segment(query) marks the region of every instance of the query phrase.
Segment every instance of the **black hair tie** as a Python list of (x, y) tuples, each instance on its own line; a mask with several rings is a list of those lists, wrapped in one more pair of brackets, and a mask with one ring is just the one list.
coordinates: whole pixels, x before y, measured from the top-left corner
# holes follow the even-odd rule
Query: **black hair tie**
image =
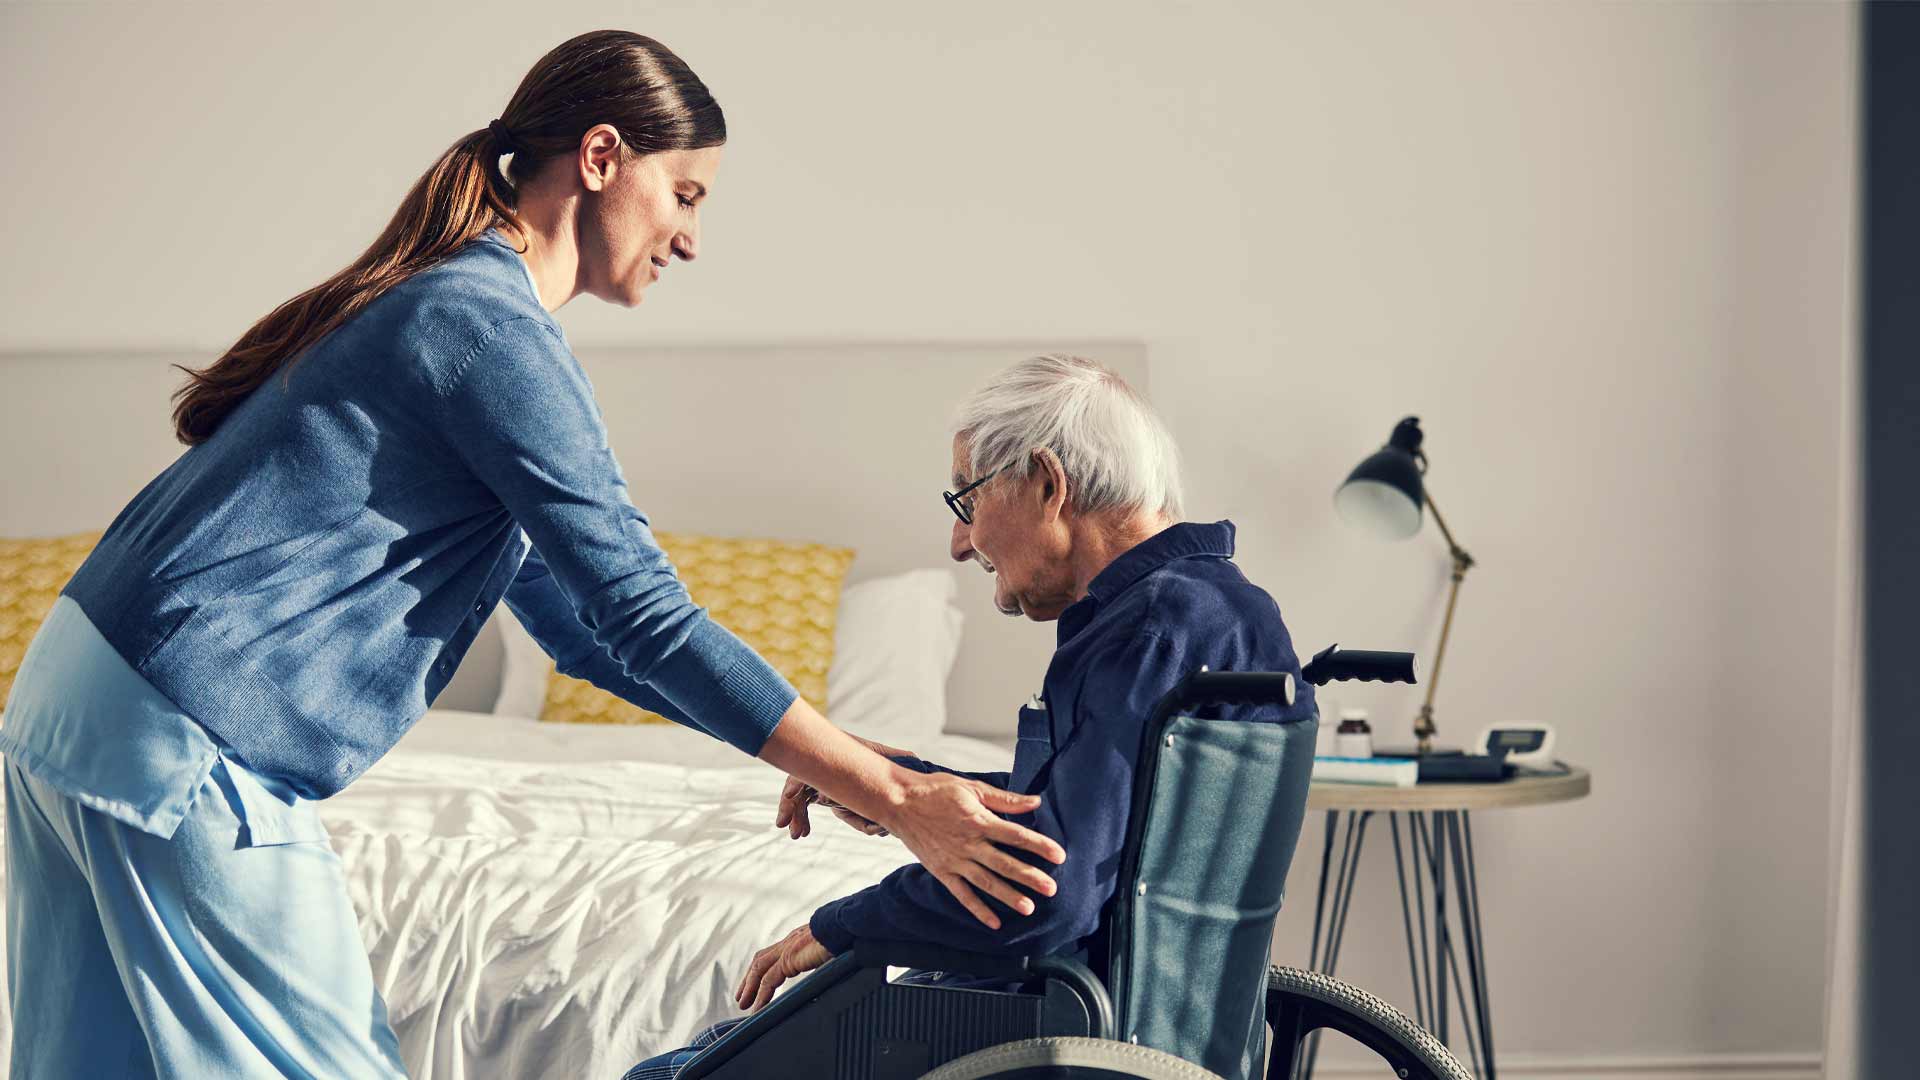
[(502, 121), (496, 118), (488, 126), (499, 152), (503, 154), (517, 153), (518, 147), (512, 133)]

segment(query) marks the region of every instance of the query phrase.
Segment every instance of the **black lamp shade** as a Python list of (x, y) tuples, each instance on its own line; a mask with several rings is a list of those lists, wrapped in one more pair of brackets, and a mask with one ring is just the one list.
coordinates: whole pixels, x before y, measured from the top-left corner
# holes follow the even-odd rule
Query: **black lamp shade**
[(1418, 532), (1422, 523), (1424, 502), (1423, 472), (1419, 450), (1423, 437), (1417, 417), (1407, 417), (1397, 425), (1388, 443), (1356, 466), (1334, 495), (1336, 510), (1351, 523), (1385, 539), (1406, 539)]

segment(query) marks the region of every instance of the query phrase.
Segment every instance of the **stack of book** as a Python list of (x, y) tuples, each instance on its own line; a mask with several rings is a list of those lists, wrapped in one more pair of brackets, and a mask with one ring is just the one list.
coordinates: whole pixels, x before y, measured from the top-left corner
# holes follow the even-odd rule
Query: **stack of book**
[(1413, 787), (1419, 782), (1419, 762), (1410, 758), (1359, 758), (1328, 756), (1315, 756), (1312, 774), (1312, 781), (1399, 787)]

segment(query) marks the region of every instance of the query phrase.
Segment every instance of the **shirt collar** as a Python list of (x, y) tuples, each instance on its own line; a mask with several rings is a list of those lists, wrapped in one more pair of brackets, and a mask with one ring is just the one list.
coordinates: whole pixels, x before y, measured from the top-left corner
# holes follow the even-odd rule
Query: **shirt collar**
[(1098, 574), (1089, 584), (1087, 596), (1098, 604), (1104, 604), (1150, 573), (1177, 560), (1193, 557), (1213, 557), (1230, 558), (1234, 555), (1235, 527), (1231, 521), (1223, 520), (1212, 524), (1182, 523), (1172, 525), (1123, 553)]

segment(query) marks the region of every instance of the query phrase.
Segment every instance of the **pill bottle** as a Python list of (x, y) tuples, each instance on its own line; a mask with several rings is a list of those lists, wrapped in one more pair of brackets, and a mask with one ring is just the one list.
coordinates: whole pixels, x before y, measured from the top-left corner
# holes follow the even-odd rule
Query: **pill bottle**
[(1340, 720), (1335, 739), (1334, 756), (1350, 758), (1369, 758), (1373, 756), (1373, 746), (1368, 711), (1361, 708), (1345, 708), (1340, 711)]

